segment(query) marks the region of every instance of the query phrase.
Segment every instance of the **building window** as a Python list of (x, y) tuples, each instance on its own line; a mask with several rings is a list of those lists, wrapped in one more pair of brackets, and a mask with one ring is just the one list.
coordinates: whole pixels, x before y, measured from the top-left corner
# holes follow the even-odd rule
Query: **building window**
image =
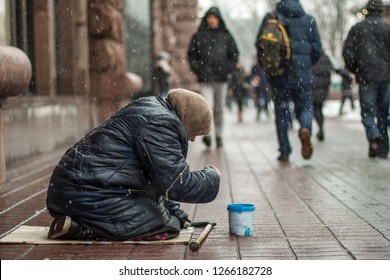
[(139, 75), (143, 78), (145, 94), (149, 94), (153, 92), (152, 83), (152, 37), (151, 14), (151, 6), (150, 1), (140, 0), (125, 0), (125, 41), (126, 47), (127, 71), (135, 73)]
[(7, 30), (6, 25), (7, 27), (6, 14), (6, 2), (4, 1), (0, 1), (0, 45), (6, 45), (8, 44), (7, 35)]

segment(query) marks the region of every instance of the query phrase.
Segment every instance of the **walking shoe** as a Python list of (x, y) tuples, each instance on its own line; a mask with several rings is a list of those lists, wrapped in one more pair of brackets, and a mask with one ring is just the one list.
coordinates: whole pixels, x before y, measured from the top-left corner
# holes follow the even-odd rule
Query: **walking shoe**
[(288, 156), (282, 155), (280, 155), (277, 159), (278, 161), (283, 162), (289, 162), (289, 160)]
[(58, 218), (54, 218), (49, 229), (48, 236), (49, 239), (60, 239), (79, 240), (83, 240), (92, 239), (92, 232), (89, 230), (85, 230), (75, 221), (71, 219), (71, 217), (65, 215)]
[(374, 158), (374, 157), (378, 156), (379, 144), (379, 137), (375, 137), (371, 139), (369, 143), (369, 156), (370, 158)]
[(56, 239), (67, 234), (70, 228), (72, 221), (70, 217), (66, 216), (63, 216), (59, 218), (54, 218), (49, 229), (48, 236), (49, 239)]
[(302, 147), (301, 148), (301, 153), (303, 158), (306, 159), (310, 159), (312, 155), (313, 151), (313, 147), (311, 142), (310, 141), (310, 133), (309, 129), (305, 128), (301, 128), (299, 132), (299, 137), (301, 140)]
[(204, 144), (208, 147), (212, 146), (211, 145), (211, 137), (208, 135), (205, 136), (204, 135), (202, 140)]
[(223, 146), (223, 141), (221, 136), (217, 136), (216, 139), (216, 143), (218, 148), (222, 148)]
[(317, 135), (317, 139), (320, 141), (324, 141), (324, 134), (321, 132), (320, 131)]

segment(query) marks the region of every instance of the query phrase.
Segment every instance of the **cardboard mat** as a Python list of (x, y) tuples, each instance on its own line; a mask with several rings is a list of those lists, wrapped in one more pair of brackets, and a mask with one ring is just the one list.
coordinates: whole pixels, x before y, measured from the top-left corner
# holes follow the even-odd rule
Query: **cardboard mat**
[(13, 243), (36, 244), (100, 244), (104, 245), (121, 243), (122, 244), (154, 244), (152, 245), (161, 244), (190, 244), (192, 234), (194, 230), (193, 228), (182, 229), (179, 236), (173, 239), (168, 240), (152, 241), (95, 241), (73, 240), (52, 240), (47, 238), (49, 227), (31, 226), (20, 226), (19, 228), (7, 235), (0, 239), (0, 243)]

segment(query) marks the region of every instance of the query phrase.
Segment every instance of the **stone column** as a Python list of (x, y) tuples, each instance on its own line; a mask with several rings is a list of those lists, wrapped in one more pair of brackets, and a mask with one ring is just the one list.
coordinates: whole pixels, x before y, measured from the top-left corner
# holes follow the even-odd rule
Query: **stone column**
[(36, 95), (56, 96), (56, 65), (54, 33), (54, 8), (52, 0), (34, 0), (34, 43), (36, 83)]
[(59, 34), (60, 34), (58, 51), (60, 52), (60, 66), (61, 70), (60, 79), (60, 89), (61, 95), (84, 95), (88, 94), (90, 90), (89, 71), (89, 58), (88, 25), (88, 0), (71, 0), (69, 1), (60, 1), (58, 2), (60, 14), (59, 17)]
[(76, 89), (78, 93), (85, 95), (90, 93), (90, 87), (89, 64), (89, 45), (88, 22), (88, 0), (74, 0), (76, 5), (76, 43), (78, 47), (78, 50), (76, 54), (76, 64), (77, 70), (76, 77), (77, 85)]
[(4, 143), (4, 135), (1, 103), (8, 97), (18, 95), (24, 88), (28, 86), (32, 76), (32, 68), (31, 63), (28, 57), (24, 52), (17, 48), (9, 46), (0, 46), (0, 184), (6, 180), (5, 152)]
[(4, 182), (5, 182), (6, 178), (5, 158), (4, 145), (4, 139), (3, 141), (4, 136), (3, 123), (2, 114), (2, 110), (0, 106), (0, 184)]

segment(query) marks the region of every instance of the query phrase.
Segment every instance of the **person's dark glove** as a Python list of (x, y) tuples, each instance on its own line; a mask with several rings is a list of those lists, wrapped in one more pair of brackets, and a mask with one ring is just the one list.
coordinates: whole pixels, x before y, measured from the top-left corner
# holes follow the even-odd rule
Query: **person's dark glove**
[(182, 228), (188, 227), (191, 226), (191, 220), (189, 220), (188, 215), (184, 210), (180, 208), (180, 204), (174, 201), (169, 200), (165, 200), (165, 205), (168, 209), (170, 213), (170, 214), (175, 216), (179, 219), (181, 227)]
[(186, 228), (191, 226), (191, 220), (187, 219), (189, 218), (187, 217), (180, 219), (180, 222), (181, 228)]

